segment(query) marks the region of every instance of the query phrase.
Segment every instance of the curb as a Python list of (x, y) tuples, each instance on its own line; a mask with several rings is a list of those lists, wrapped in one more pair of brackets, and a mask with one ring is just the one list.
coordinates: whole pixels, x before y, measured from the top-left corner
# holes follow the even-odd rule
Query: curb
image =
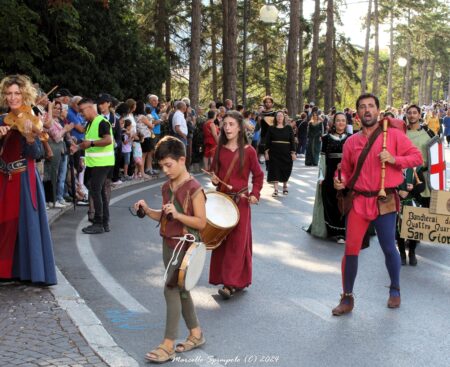
[[(139, 363), (120, 347), (116, 343), (103, 326), (101, 322), (92, 310), (88, 306), (75, 289), (65, 277), (56, 265), (58, 284), (48, 288), (61, 308), (65, 310), (88, 344), (106, 364), (112, 367), (138, 367)], [(68, 211), (73, 210), (73, 206), (70, 205), (54, 214), (48, 219), (49, 226)], [(156, 181), (160, 177), (134, 182), (128, 182), (118, 187), (112, 187), (112, 191), (140, 184), (144, 182)]]

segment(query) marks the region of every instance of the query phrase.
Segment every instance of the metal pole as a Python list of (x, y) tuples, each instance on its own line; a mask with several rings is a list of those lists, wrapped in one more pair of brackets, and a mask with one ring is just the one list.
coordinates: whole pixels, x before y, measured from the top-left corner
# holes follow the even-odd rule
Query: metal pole
[(245, 109), (246, 107), (247, 101), (246, 90), (247, 84), (246, 86), (247, 70), (246, 64), (247, 56), (247, 37), (248, 13), (248, 0), (244, 0), (244, 11), (243, 38), (243, 58), (242, 91), (242, 103)]

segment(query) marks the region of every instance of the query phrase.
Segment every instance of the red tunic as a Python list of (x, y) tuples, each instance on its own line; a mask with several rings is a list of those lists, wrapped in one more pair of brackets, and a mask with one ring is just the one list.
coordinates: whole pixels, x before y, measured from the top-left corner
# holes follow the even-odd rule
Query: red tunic
[[(216, 285), (223, 284), (229, 286), (240, 288), (246, 287), (250, 285), (252, 280), (252, 246), (251, 213), (250, 206), (247, 200), (242, 199), (237, 203), (240, 214), (240, 219), (238, 224), (219, 247), (212, 251), (209, 283)], [(260, 167), (256, 152), (252, 146), (246, 146), (244, 160), (244, 167), (242, 176), (239, 171), (239, 158), (234, 166), (230, 177), (227, 181), (233, 188), (232, 192), (238, 192), (244, 188), (248, 187), (250, 173), (252, 173), (252, 191), (246, 195), (253, 195), (259, 199), (261, 190), (263, 185), (264, 174)], [(222, 147), (219, 156), (220, 169), (216, 174), (220, 179), (224, 179), (231, 161), (232, 161), (235, 154), (239, 154), (239, 151), (233, 152), (226, 147)], [(218, 190), (227, 193), (226, 189), (219, 185)], [(216, 167), (214, 161), (212, 167)]]
[[(422, 157), (420, 152), (400, 129), (394, 128), (389, 128), (387, 135), (387, 150), (395, 157), (395, 164), (386, 163), (385, 180), (385, 188), (395, 188), (401, 184), (404, 179), (402, 169), (406, 168), (415, 167), (422, 163)], [(381, 184), (381, 164), (379, 155), (382, 150), (383, 138), (382, 132), (375, 141), (365, 160), (355, 185), (354, 189), (361, 192), (368, 191), (376, 192), (380, 190)], [(360, 132), (349, 137), (345, 143), (343, 149), (343, 155), (341, 163), (341, 175), (345, 182), (349, 182), (355, 171), (358, 159), (364, 147), (368, 140), (367, 136)], [(379, 214), (377, 203), (378, 197), (366, 197), (362, 195), (356, 195), (353, 202), (353, 208), (358, 215), (368, 220), (374, 220)]]
[[(194, 216), (193, 204), (193, 200), (197, 194), (202, 193), (204, 194), (202, 186), (197, 180), (191, 177), (183, 182), (174, 190), (173, 194), (177, 202), (183, 209), (183, 214), (190, 216)], [(164, 213), (161, 220), (160, 234), (163, 238), (165, 243), (171, 248), (175, 248), (179, 240), (171, 239), (174, 237), (182, 237), (183, 235), (188, 233), (188, 229), (184, 224), (177, 220), (173, 219), (169, 221)], [(170, 181), (167, 181), (162, 187), (163, 205), (174, 201), (170, 192)]]
[(216, 149), (217, 148), (217, 144), (211, 131), (211, 127), (215, 128), (217, 133), (217, 137), (219, 134), (219, 128), (215, 125), (213, 120), (208, 120), (203, 126), (204, 142), (205, 148), (204, 153), (204, 157), (209, 158), (213, 157)]

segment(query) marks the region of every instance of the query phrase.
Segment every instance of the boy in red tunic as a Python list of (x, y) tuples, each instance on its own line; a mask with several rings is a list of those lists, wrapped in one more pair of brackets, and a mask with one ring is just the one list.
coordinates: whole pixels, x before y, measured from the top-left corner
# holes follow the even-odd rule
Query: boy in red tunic
[[(192, 298), (189, 291), (181, 291), (177, 286), (171, 283), (175, 272), (179, 268), (190, 242), (186, 242), (182, 247), (181, 251), (176, 258), (177, 262), (174, 266), (172, 261), (178, 241), (175, 237), (182, 237), (188, 233), (197, 234), (206, 224), (205, 196), (202, 187), (199, 182), (190, 175), (185, 166), (186, 152), (184, 144), (177, 138), (170, 136), (166, 136), (156, 145), (155, 156), (163, 170), (169, 179), (162, 187), (163, 206), (161, 210), (150, 209), (144, 200), (140, 200), (134, 205), (136, 210), (142, 208), (147, 216), (161, 223), (160, 234), (163, 238), (163, 259), (167, 272), (167, 279), (164, 289), (167, 308), (165, 337), (163, 341), (157, 348), (146, 354), (146, 359), (152, 362), (161, 363), (175, 359), (175, 352), (186, 352), (204, 344), (205, 340), (197, 318)], [(178, 333), (178, 325), (181, 313), (190, 332), (185, 342), (179, 343), (174, 350), (174, 343)]]
[[(225, 116), (219, 139), (219, 143), (212, 166), (215, 174), (211, 179), (214, 185), (218, 185), (217, 190), (229, 195), (236, 201), (240, 214), (240, 219), (238, 224), (219, 247), (212, 251), (209, 283), (216, 285), (223, 284), (223, 288), (219, 289), (219, 294), (225, 299), (230, 298), (236, 290), (247, 287), (251, 284), (252, 276), (252, 246), (251, 213), (249, 204), (257, 204), (263, 184), (264, 174), (259, 165), (256, 152), (252, 146), (248, 145), (242, 115), (236, 111), (228, 111)], [(248, 190), (249, 174), (252, 173), (252, 190)], [(231, 186), (232, 190), (219, 183), (218, 178)]]

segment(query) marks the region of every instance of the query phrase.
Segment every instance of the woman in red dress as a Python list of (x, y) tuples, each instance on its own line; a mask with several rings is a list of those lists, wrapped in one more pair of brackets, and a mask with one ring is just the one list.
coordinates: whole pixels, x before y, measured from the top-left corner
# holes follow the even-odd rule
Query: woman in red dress
[(211, 162), (212, 160), (219, 141), (219, 128), (214, 122), (217, 115), (217, 111), (209, 110), (207, 116), (208, 119), (203, 126), (204, 146), (204, 169), (210, 172), (211, 166)]
[(0, 107), (7, 107), (9, 113), (5, 116), (0, 116), (0, 279), (27, 281), (42, 285), (53, 285), (57, 283), (52, 241), (46, 213), (44, 191), (34, 160), (42, 156), (42, 146), (37, 136), (41, 128), (41, 122), (34, 115), (31, 107), (36, 101), (36, 91), (29, 78), (22, 75), (12, 75), (4, 78), (0, 83)]
[[(219, 247), (212, 251), (209, 283), (216, 285), (223, 284), (223, 288), (219, 289), (219, 294), (225, 299), (231, 298), (235, 291), (250, 286), (252, 278), (252, 240), (250, 204), (258, 204), (263, 183), (264, 175), (257, 158), (257, 154), (253, 147), (247, 144), (245, 129), (242, 115), (236, 111), (228, 111), (225, 115), (219, 138), (218, 144), (212, 166), (214, 173), (211, 179), (213, 184), (217, 185), (217, 190), (231, 196), (237, 204), (240, 214), (240, 219), (238, 224)], [(248, 188), (250, 172), (252, 176), (252, 189)], [(219, 179), (231, 186), (231, 190), (223, 184), (219, 184)]]

